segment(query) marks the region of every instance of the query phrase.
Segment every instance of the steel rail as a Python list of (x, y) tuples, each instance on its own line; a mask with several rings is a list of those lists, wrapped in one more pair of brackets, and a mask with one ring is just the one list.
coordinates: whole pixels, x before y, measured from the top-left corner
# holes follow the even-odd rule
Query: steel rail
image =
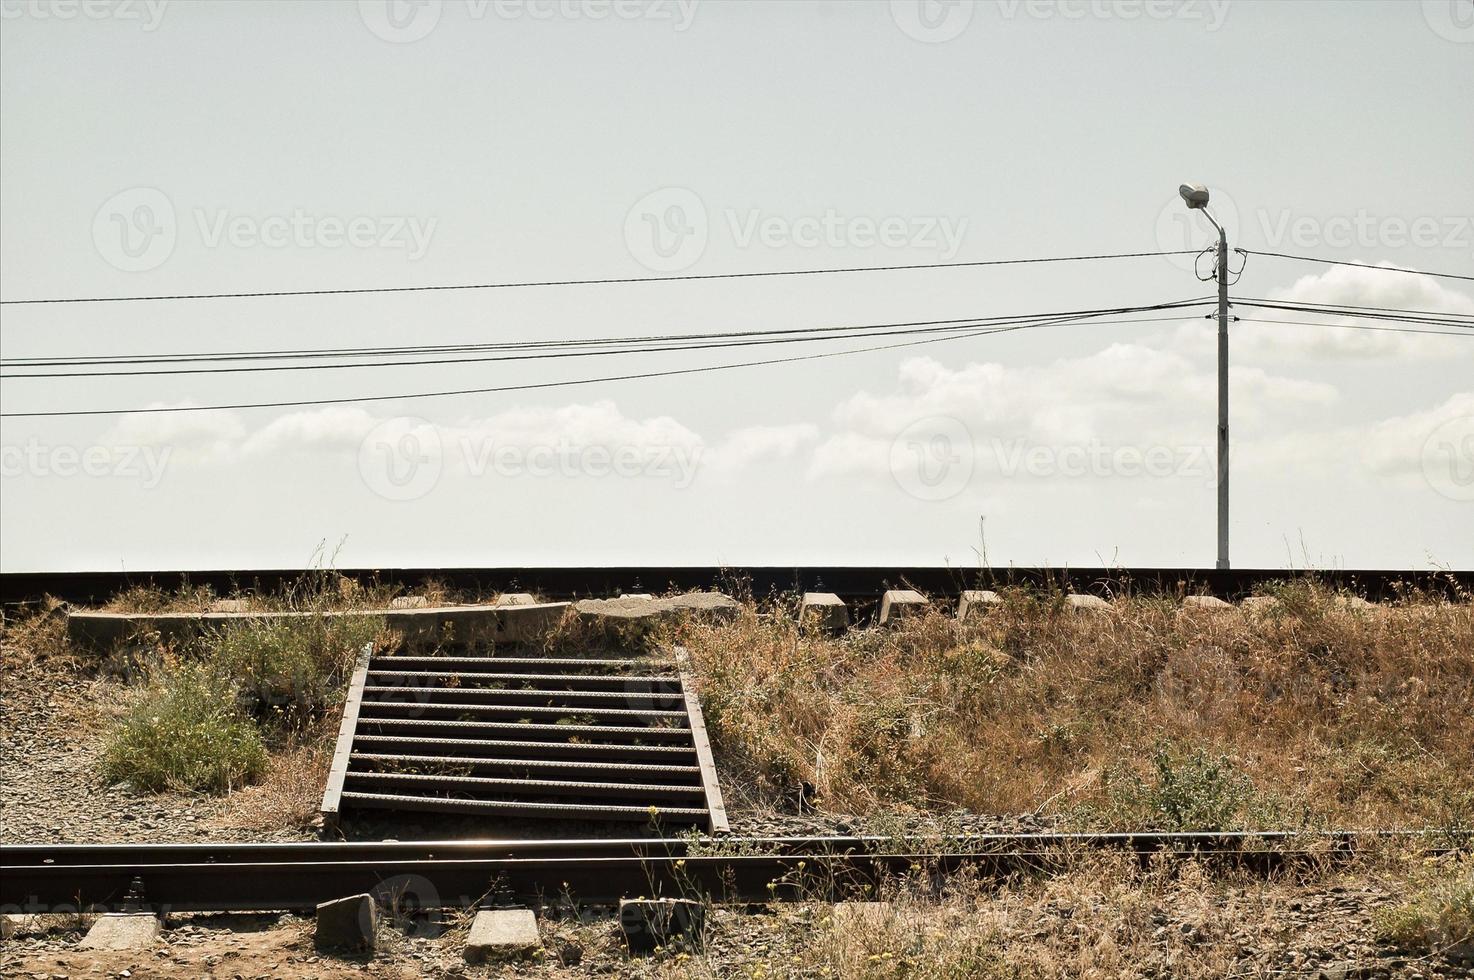
[(1154, 832), (1082, 832), (980, 833), (922, 836), (837, 835), (821, 836), (724, 836), (713, 838), (642, 836), (579, 838), (534, 838), (351, 842), (347, 841), (57, 844), (0, 844), (0, 868), (63, 863), (249, 863), (300, 860), (428, 860), (443, 857), (511, 857), (533, 855), (684, 855), (708, 847), (747, 852), (758, 850), (779, 853), (908, 850), (945, 840), (969, 850), (1021, 850), (1054, 847), (1088, 847), (1151, 851), (1163, 849), (1206, 850), (1251, 846), (1275, 846), (1308, 841), (1350, 842), (1375, 837), (1427, 837), (1420, 831), (1360, 831)]
[[(943, 876), (965, 870), (988, 877), (1059, 869), (1084, 850), (1115, 851), (1141, 860), (1199, 858), (1267, 872), (1291, 864), (1350, 858), (1360, 842), (1398, 838), (1436, 840), (1422, 833), (1266, 833), (978, 834), (940, 840), (874, 837), (654, 838), (349, 843), (104, 845), (13, 845), (0, 848), (0, 904), (7, 913), (148, 908), (159, 911), (241, 911), (309, 908), (328, 900), (362, 892), (418, 907), (471, 907), (493, 896), (531, 902), (566, 897), (584, 903), (603, 903), (637, 895), (696, 896), (722, 901), (756, 901), (872, 895), (885, 878), (908, 874)], [(736, 853), (707, 853), (706, 847)]]
[[(412, 589), (433, 578), (450, 588), (480, 593), (533, 591), (551, 598), (572, 598), (669, 589), (721, 589), (733, 582), (746, 582), (754, 596), (800, 591), (829, 591), (851, 601), (876, 600), (885, 589), (912, 586), (934, 597), (955, 597), (963, 590), (1015, 585), (1058, 587), (1104, 595), (1126, 591), (1173, 594), (1204, 588), (1227, 600), (1249, 594), (1264, 583), (1307, 576), (1352, 589), (1369, 599), (1395, 598), (1401, 588), (1412, 586), (1443, 594), (1474, 589), (1474, 571), (1419, 569), (1322, 569), (1244, 568), (1228, 570), (1185, 567), (1045, 567), (955, 568), (932, 566), (626, 566), (622, 567), (547, 567), (342, 569), (336, 572), (352, 579)], [(143, 571), (15, 572), (0, 574), (0, 601), (9, 604), (38, 601), (47, 595), (78, 604), (105, 602), (131, 585), (154, 586), (171, 592), (185, 585), (208, 586), (224, 596), (239, 588), (274, 592), (301, 580), (307, 569), (206, 569)]]
[[(601, 905), (636, 896), (690, 897), (733, 902), (854, 897), (875, 894), (885, 879), (915, 872), (944, 876), (968, 868), (987, 877), (1050, 868), (1066, 860), (1059, 851), (1015, 852), (995, 853), (935, 853), (896, 855), (806, 855), (564, 857), (385, 862), (293, 862), (269, 864), (78, 865), (7, 870), (0, 888), (0, 907), (23, 914), (65, 911), (153, 910), (158, 912), (298, 910), (354, 894), (367, 893), (403, 908), (473, 907), (489, 899), (541, 902), (560, 898)], [(1264, 851), (1182, 852), (1272, 871), (1290, 862), (1323, 858), (1310, 852)]]

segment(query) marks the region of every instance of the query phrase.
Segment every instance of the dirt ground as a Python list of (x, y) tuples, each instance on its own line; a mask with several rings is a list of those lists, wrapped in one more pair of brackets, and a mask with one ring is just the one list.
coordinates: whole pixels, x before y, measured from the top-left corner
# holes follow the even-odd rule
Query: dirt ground
[(262, 826), (259, 812), (274, 787), (257, 787), (223, 798), (194, 794), (137, 792), (126, 785), (108, 785), (97, 776), (105, 735), (126, 702), (125, 685), (60, 663), (23, 663), (0, 672), (0, 840), (10, 843), (174, 842), (312, 839), (310, 828), (282, 826), (269, 830)]

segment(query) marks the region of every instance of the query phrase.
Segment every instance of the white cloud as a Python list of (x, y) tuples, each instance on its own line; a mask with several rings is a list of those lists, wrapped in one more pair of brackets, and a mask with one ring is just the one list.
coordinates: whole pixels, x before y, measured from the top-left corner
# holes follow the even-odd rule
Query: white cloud
[(750, 427), (734, 431), (724, 441), (707, 452), (703, 458), (704, 465), (712, 470), (733, 474), (754, 464), (771, 459), (787, 460), (793, 458), (801, 449), (819, 440), (819, 428), (809, 422), (787, 425)]
[(290, 413), (276, 418), (241, 441), (239, 448), (240, 455), (249, 457), (276, 456), (292, 453), (326, 451), (356, 452), (363, 438), (374, 426), (377, 420), (363, 408), (352, 406), (331, 406), (310, 411)]
[(700, 436), (670, 416), (636, 419), (625, 415), (612, 400), (602, 400), (587, 404), (573, 404), (557, 408), (533, 407), (512, 409), (486, 418), (470, 419), (439, 426), (443, 439), (458, 439), (521, 447), (570, 445), (578, 447), (603, 447), (608, 449), (666, 447), (694, 450), (703, 444)]
[[(1181, 354), (1133, 344), (1117, 344), (1093, 354), (1038, 366), (1010, 367), (994, 363), (973, 363), (954, 369), (926, 357), (901, 364), (896, 389), (885, 394), (859, 393), (842, 402), (832, 414), (836, 430), (816, 447), (809, 475), (816, 478), (858, 472), (889, 472), (893, 440), (905, 429), (912, 440), (931, 428), (956, 434), (955, 419), (970, 434), (973, 450), (986, 457), (998, 442), (1060, 448), (1096, 444), (1120, 447), (1187, 447), (1211, 442), (1216, 394), (1216, 374)], [(1271, 374), (1258, 367), (1235, 367), (1229, 377), (1237, 424), (1250, 433), (1293, 411), (1298, 417), (1336, 405), (1339, 395), (1332, 385)], [(997, 465), (997, 458), (978, 459), (979, 466)]]
[[(1244, 319), (1232, 327), (1233, 354), (1245, 357), (1304, 358), (1308, 359), (1406, 357), (1431, 358), (1455, 355), (1471, 341), (1461, 338), (1445, 339), (1390, 330), (1360, 329), (1364, 327), (1393, 327), (1401, 324), (1238, 306), (1235, 313)], [(1273, 291), (1268, 300), (1299, 304), (1322, 304), (1474, 315), (1474, 298), (1448, 287), (1430, 276), (1379, 271), (1367, 268), (1339, 266), (1320, 274), (1303, 276), (1287, 289)], [(1178, 334), (1184, 339), (1195, 338), (1214, 329), (1212, 324), (1183, 327)], [(1248, 320), (1294, 321), (1276, 324), (1252, 323)], [(1307, 326), (1302, 322), (1336, 324), (1341, 326)]]
[(1428, 441), (1435, 431), (1455, 420), (1474, 420), (1474, 391), (1456, 393), (1441, 405), (1431, 409), (1385, 420), (1375, 425), (1367, 432), (1360, 458), (1375, 472), (1422, 479), (1428, 463)]
[[(132, 413), (121, 416), (103, 435), (100, 441), (106, 445), (168, 447), (174, 461), (197, 460), (211, 461), (229, 458), (246, 434), (246, 427), (240, 416), (233, 412), (211, 411), (187, 412), (166, 411)], [(189, 408), (198, 404), (191, 401), (150, 403), (147, 408)]]
[(1428, 478), (1430, 438), (1445, 425), (1464, 419), (1474, 431), (1474, 391), (1456, 393), (1437, 406), (1363, 425), (1339, 425), (1313, 430), (1266, 433), (1251, 441), (1238, 441), (1234, 453), (1235, 467), (1270, 474), (1294, 473), (1303, 477), (1327, 478), (1334, 475), (1361, 480), (1386, 480), (1403, 487), (1423, 486)]

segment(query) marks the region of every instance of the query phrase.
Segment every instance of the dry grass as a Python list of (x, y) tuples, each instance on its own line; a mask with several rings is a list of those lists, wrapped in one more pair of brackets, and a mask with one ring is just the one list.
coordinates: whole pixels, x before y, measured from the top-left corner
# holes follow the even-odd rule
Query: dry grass
[[(955, 977), (1005, 978), (1234, 977), (1313, 976), (1336, 961), (1354, 961), (1345, 976), (1440, 975), (1446, 954), (1418, 955), (1378, 945), (1372, 918), (1421, 860), (1411, 853), (1387, 848), (1370, 851), (1351, 865), (1310, 863), (1272, 877), (1226, 866), (1164, 860), (1143, 865), (1130, 856), (1086, 849), (1067, 856), (1064, 865), (1051, 874), (1023, 874), (999, 880), (953, 875), (940, 888), (926, 867), (884, 884), (871, 903), (828, 904), (823, 886), (815, 889), (812, 900), (780, 904), (759, 915), (712, 907), (701, 950), (667, 947), (649, 958), (595, 957), (593, 972), (665, 980), (740, 976), (752, 980), (948, 980)], [(582, 925), (566, 911), (561, 921), (544, 920), (550, 951), (567, 939), (592, 949), (607, 942), (607, 923)], [(526, 975), (565, 977), (585, 974), (527, 967)], [(1422, 967), (1406, 972), (1386, 968), (1393, 960)]]
[(395, 597), (410, 595), (423, 597), (430, 606), (454, 605), (490, 601), (493, 596), (473, 591), (455, 589), (442, 580), (429, 578), (408, 589), (378, 581), (363, 582), (331, 570), (311, 571), (273, 592), (237, 587), (220, 594), (208, 585), (194, 585), (187, 582), (173, 589), (165, 589), (152, 584), (131, 586), (116, 595), (100, 608), (107, 612), (140, 614), (159, 613), (201, 613), (209, 611), (213, 603), (223, 599), (241, 602), (246, 610), (254, 612), (313, 611), (355, 611), (385, 609)]
[(10, 673), (35, 664), (73, 668), (78, 661), (67, 639), (65, 609), (60, 601), (49, 596), (34, 607), (24, 610), (17, 616), (7, 616), (3, 627), (0, 631), (0, 672)]
[(1405, 948), (1426, 952), (1456, 951), (1474, 957), (1474, 856), (1451, 854), (1427, 867), (1415, 878), (1411, 893), (1405, 901), (1392, 908), (1384, 910), (1378, 918), (1379, 933), (1384, 940)]
[(707, 720), (724, 766), (769, 802), (789, 799), (800, 780), (816, 786), (821, 808), (861, 813), (897, 805), (1007, 813), (1042, 810), (1075, 813), (1092, 822), (1175, 825), (1160, 806), (1165, 794), (1210, 792), (1241, 800), (1204, 800), (1216, 823), (1245, 826), (1266, 822), (1362, 827), (1467, 826), (1474, 822), (1474, 606), (1420, 597), (1377, 609), (1354, 609), (1324, 587), (1302, 583), (1278, 591), (1279, 608), (1263, 612), (1186, 610), (1170, 599), (1121, 597), (1108, 613), (1076, 614), (1056, 596), (1012, 590), (980, 619), (963, 625), (936, 611), (889, 629), (858, 630), (838, 639), (799, 629), (789, 614), (762, 615), (752, 605), (731, 625), (686, 625), (680, 631), (700, 678)]
[(223, 812), (218, 821), (220, 827), (259, 833), (273, 833), (284, 829), (304, 830), (316, 823), (333, 751), (333, 731), (324, 726), (295, 740), (293, 745), (272, 756), (264, 774), (257, 784), (241, 790), (231, 796), (228, 809)]
[[(1143, 975), (1154, 966), (1170, 975), (1220, 977), (1232, 973), (1240, 948), (1218, 913), (1226, 882), (1212, 878), (1196, 865), (1142, 869), (1130, 858), (1096, 855), (1061, 877), (1045, 880), (1019, 879), (997, 890), (961, 878), (940, 898), (917, 882), (897, 882), (879, 897), (885, 902), (869, 906), (837, 906), (820, 916), (812, 945), (787, 965), (796, 974), (809, 967), (836, 978), (1070, 977)], [(1190, 929), (1157, 930), (1165, 907)], [(779, 966), (771, 974), (779, 977), (791, 971)]]

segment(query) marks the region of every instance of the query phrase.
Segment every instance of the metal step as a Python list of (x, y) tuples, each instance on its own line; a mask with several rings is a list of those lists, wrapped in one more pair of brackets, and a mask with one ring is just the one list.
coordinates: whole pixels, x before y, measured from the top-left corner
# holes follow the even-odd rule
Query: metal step
[(502, 673), (447, 671), (401, 671), (375, 670), (369, 672), (369, 676), (376, 679), (394, 677), (410, 679), (429, 684), (442, 684), (447, 680), (491, 687), (524, 684), (557, 684), (601, 686), (615, 685), (634, 690), (653, 690), (658, 685), (677, 685), (680, 678), (672, 675), (650, 675), (530, 673)]
[(399, 773), (349, 771), (347, 778), (348, 784), (369, 792), (378, 792), (377, 787), (421, 790), (427, 792), (489, 793), (503, 795), (512, 794), (534, 797), (548, 796), (615, 797), (639, 806), (641, 798), (675, 797), (702, 802), (703, 788), (698, 785), (587, 782)]
[(679, 808), (658, 806), (627, 806), (544, 803), (459, 799), (364, 793), (343, 791), (340, 798), (346, 804), (363, 808), (471, 814), (508, 817), (538, 817), (570, 820), (605, 820), (648, 823), (658, 821), (664, 823), (708, 823), (710, 812), (703, 808)]
[(364, 700), (360, 717), (397, 717), (434, 714), (441, 715), (475, 714), (480, 717), (522, 717), (548, 719), (588, 717), (623, 721), (686, 722), (686, 712), (680, 711), (601, 708), (595, 707), (546, 707), (523, 705), (504, 705), (480, 703), (452, 703)]
[(361, 714), (358, 720), (360, 729), (367, 728), (380, 733), (395, 731), (424, 732), (481, 732), (514, 736), (546, 736), (548, 741), (556, 741), (577, 738), (607, 742), (639, 744), (643, 741), (689, 741), (690, 734), (687, 728), (651, 726), (611, 726), (571, 724), (567, 725), (511, 722), (365, 717)]
[(666, 709), (685, 705), (680, 687), (654, 692), (622, 691), (588, 691), (467, 687), (439, 687), (366, 685), (364, 689), (365, 703), (409, 702), (434, 703), (469, 701), (501, 705), (524, 704), (552, 707), (562, 706), (574, 708), (598, 706)]
[(632, 665), (656, 666), (661, 662), (631, 658), (611, 659), (552, 657), (466, 657), (443, 656), (390, 656), (372, 658), (369, 670), (415, 669), (450, 670), (468, 669), (484, 673), (513, 673), (529, 669), (549, 673), (553, 672), (582, 673), (628, 673)]
[(476, 739), (429, 738), (394, 735), (369, 735), (359, 733), (354, 739), (353, 745), (363, 745), (375, 751), (395, 754), (394, 749), (401, 749), (407, 754), (443, 753), (450, 759), (458, 751), (474, 753), (480, 749), (504, 754), (528, 754), (532, 759), (543, 758), (605, 760), (635, 757), (659, 757), (667, 759), (696, 760), (695, 746), (623, 744)]
[(370, 767), (379, 762), (390, 768), (407, 767), (444, 767), (465, 768), (478, 772), (486, 771), (559, 773), (584, 776), (595, 772), (604, 777), (627, 777), (633, 780), (663, 778), (670, 782), (684, 779), (693, 781), (691, 785), (699, 785), (701, 770), (699, 766), (666, 765), (642, 763), (622, 763), (615, 768), (606, 761), (548, 760), (484, 757), (472, 756), (458, 757), (443, 755), (408, 755), (353, 752), (352, 759), (354, 766), (349, 773), (373, 771)]

